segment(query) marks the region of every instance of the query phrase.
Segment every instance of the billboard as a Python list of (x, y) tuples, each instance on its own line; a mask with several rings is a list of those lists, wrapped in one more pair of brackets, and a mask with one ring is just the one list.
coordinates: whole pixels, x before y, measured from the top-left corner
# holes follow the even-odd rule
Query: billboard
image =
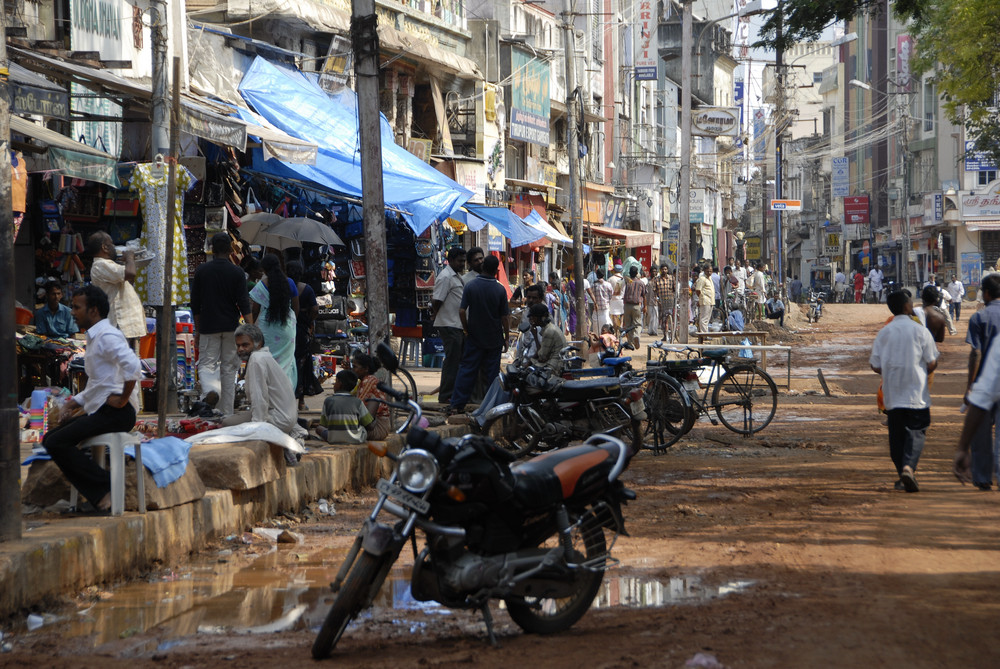
[(845, 223), (850, 224), (870, 224), (869, 209), (869, 195), (860, 196), (844, 197), (844, 215)]
[(657, 64), (658, 60), (657, 37), (657, 17), (653, 0), (638, 0), (638, 19), (635, 24), (637, 32), (634, 42), (635, 46), (634, 56), (635, 72), (635, 80), (657, 80)]
[(753, 111), (753, 129), (754, 143), (753, 148), (754, 154), (753, 158), (755, 162), (764, 162), (766, 153), (765, 124), (765, 114), (763, 109), (758, 108)]
[(849, 157), (832, 157), (831, 190), (831, 195), (833, 198), (849, 196), (850, 180)]
[(509, 134), (510, 138), (543, 146), (548, 146), (550, 142), (550, 98), (549, 87), (550, 67), (548, 62), (539, 60), (524, 52), (511, 50), (511, 96)]
[(910, 60), (913, 50), (913, 42), (911, 36), (907, 35), (897, 35), (897, 52), (896, 76), (899, 92), (909, 93), (912, 89), (912, 80), (911, 75)]
[(740, 112), (739, 107), (707, 107), (692, 112), (692, 135), (714, 137), (719, 136), (738, 137), (740, 128), (739, 120)]

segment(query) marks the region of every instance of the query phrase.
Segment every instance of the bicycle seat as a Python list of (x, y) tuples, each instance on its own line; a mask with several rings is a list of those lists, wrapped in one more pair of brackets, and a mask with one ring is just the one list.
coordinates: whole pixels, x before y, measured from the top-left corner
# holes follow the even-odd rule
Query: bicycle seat
[(625, 356), (623, 357), (607, 357), (602, 360), (602, 365), (609, 366), (614, 366), (632, 361), (630, 356)]
[(715, 360), (721, 360), (725, 358), (728, 354), (728, 349), (724, 348), (718, 348), (716, 349), (707, 349), (703, 350), (703, 355), (707, 358)]

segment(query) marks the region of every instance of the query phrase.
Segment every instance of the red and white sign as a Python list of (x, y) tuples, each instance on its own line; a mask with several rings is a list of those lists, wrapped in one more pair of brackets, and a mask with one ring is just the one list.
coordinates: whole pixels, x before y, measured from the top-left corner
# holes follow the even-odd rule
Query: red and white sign
[(870, 222), (869, 211), (869, 196), (853, 196), (844, 198), (844, 212), (845, 222), (849, 224), (867, 224)]
[(771, 200), (771, 211), (801, 211), (802, 207), (801, 200), (791, 200), (784, 199), (780, 200)]

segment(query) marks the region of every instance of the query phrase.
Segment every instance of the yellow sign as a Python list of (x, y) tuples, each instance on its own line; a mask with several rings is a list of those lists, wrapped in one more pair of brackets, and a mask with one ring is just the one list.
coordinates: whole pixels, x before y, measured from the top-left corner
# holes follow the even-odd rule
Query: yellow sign
[(745, 252), (745, 256), (747, 260), (761, 260), (761, 242), (760, 238), (750, 237), (745, 240), (745, 244), (744, 248)]
[(669, 242), (667, 246), (667, 255), (676, 266), (677, 260), (677, 254), (678, 242)]

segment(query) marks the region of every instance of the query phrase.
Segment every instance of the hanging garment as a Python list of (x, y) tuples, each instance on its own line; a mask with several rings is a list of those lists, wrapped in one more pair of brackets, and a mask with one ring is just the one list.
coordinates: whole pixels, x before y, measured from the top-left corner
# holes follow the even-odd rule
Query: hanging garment
[[(166, 233), (168, 168), (156, 169), (152, 163), (138, 165), (133, 172), (129, 188), (139, 195), (144, 223), (142, 244), (153, 257), (153, 261), (138, 272), (135, 281), (136, 289), (145, 305), (163, 306), (164, 263), (166, 247)], [(192, 187), (195, 181), (191, 171), (178, 164), (176, 175), (175, 213), (173, 227), (172, 301), (174, 305), (187, 304), (190, 300), (186, 242), (182, 221), (184, 193)]]

